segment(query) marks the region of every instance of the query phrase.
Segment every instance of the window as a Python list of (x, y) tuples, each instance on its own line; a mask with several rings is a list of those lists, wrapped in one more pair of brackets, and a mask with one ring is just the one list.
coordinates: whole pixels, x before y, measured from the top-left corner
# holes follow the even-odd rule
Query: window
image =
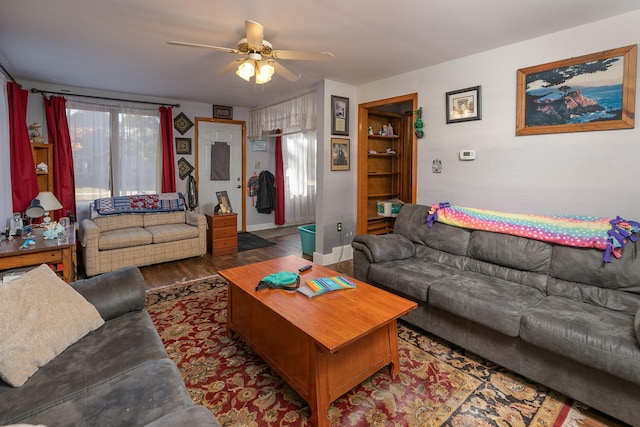
[(161, 160), (161, 146), (159, 132), (159, 111), (113, 106), (97, 105), (70, 101), (67, 105), (67, 117), (72, 146), (76, 189), (76, 199), (78, 219), (89, 217), (89, 203), (98, 198), (145, 193), (149, 194), (158, 193), (160, 188)]

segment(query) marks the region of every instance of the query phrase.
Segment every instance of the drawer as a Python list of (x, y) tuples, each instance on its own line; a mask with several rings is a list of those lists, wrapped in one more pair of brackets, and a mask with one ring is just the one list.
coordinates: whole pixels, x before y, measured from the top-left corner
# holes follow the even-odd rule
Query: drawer
[(219, 227), (237, 227), (237, 215), (213, 215), (213, 228), (215, 229)]
[(213, 241), (213, 249), (212, 254), (213, 256), (228, 254), (237, 252), (237, 236), (232, 238), (217, 239)]
[(213, 229), (213, 238), (214, 240), (233, 237), (237, 237), (237, 231), (235, 226), (231, 227), (225, 227), (219, 228), (217, 227)]

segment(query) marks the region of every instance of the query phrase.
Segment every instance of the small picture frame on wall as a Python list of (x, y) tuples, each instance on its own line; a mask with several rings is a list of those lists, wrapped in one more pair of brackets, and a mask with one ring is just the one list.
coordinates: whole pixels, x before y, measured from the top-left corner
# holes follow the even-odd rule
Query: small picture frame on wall
[(344, 138), (331, 138), (331, 171), (348, 171), (350, 168), (350, 139)]
[(481, 120), (481, 86), (475, 86), (446, 93), (446, 124), (477, 120)]
[(334, 135), (340, 135), (349, 136), (349, 100), (348, 98), (331, 95), (331, 133)]
[(182, 154), (191, 155), (192, 153), (192, 139), (190, 138), (183, 138), (177, 137), (175, 138), (176, 148), (176, 154)]
[(227, 106), (213, 105), (213, 118), (227, 119), (232, 120), (233, 118), (233, 108), (229, 106)]

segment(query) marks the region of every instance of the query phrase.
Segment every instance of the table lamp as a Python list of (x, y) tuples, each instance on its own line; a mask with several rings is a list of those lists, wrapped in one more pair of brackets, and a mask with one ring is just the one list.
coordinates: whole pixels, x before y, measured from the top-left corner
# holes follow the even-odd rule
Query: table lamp
[(47, 191), (43, 192), (40, 192), (36, 198), (44, 209), (45, 211), (43, 221), (43, 223), (47, 224), (51, 222), (51, 219), (49, 215), (50, 211), (54, 211), (62, 208), (63, 207), (53, 193)]

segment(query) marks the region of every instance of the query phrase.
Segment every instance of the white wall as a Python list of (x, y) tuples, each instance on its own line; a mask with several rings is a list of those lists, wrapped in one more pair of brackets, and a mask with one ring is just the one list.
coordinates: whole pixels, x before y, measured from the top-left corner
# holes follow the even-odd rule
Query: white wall
[[(357, 102), (362, 103), (418, 91), (423, 113), (425, 137), (418, 142), (418, 173), (417, 202), (423, 204), (448, 201), (456, 205), (526, 213), (592, 215), (606, 217), (640, 218), (640, 200), (637, 186), (637, 160), (640, 156), (640, 122), (634, 129), (515, 137), (516, 69), (634, 44), (640, 42), (640, 11), (638, 11), (423, 69), (357, 87)], [(477, 85), (482, 86), (482, 120), (446, 125), (445, 120), (445, 92)], [(476, 161), (461, 162), (457, 156), (460, 149), (474, 149), (478, 152)], [(442, 174), (431, 173), (433, 159), (442, 159)]]

